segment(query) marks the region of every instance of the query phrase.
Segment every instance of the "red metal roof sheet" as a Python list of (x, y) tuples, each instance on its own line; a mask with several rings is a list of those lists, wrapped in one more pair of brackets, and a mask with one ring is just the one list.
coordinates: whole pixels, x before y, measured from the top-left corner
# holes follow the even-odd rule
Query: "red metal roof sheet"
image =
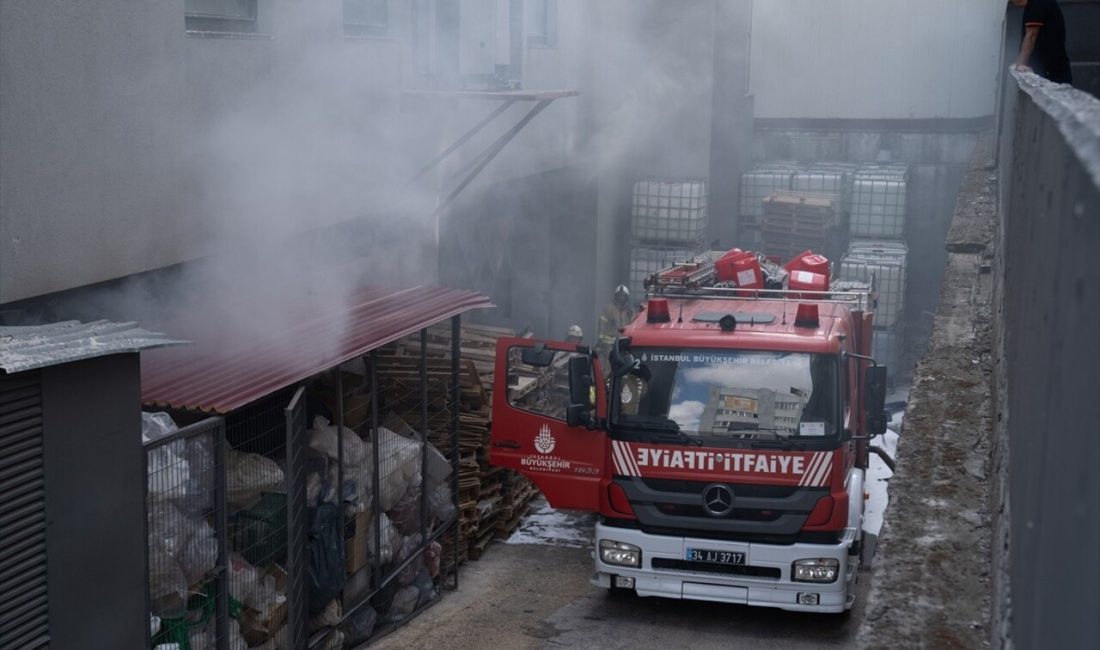
[(488, 298), (476, 292), (432, 287), (416, 287), (408, 289), (365, 288), (351, 296), (341, 308), (297, 307), (283, 324), (264, 323), (239, 334), (218, 326), (216, 319), (192, 326), (196, 331), (176, 331), (180, 327), (172, 327), (173, 334), (196, 341), (194, 346), (156, 350), (141, 355), (143, 403), (154, 406), (224, 414), (421, 329), (473, 309), (493, 307)]

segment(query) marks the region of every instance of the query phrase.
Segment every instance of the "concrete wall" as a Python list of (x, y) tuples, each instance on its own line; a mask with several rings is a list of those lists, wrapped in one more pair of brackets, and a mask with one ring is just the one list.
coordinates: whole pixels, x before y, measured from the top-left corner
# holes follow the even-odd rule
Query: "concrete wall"
[(1100, 256), (1100, 101), (1071, 88), (1050, 84), (1033, 75), (1011, 73), (1000, 130), (998, 251), (995, 266), (996, 294), (997, 416), (994, 463), (997, 473), (994, 561), (994, 645), (1021, 647), (1087, 647), (1100, 637), (1100, 519), (1100, 484), (1096, 474), (1100, 461), (1100, 404), (1095, 393), (1100, 382)]
[(772, 118), (799, 117), (884, 119), (965, 118), (989, 115), (994, 102), (1004, 0), (927, 0), (918, 5), (900, 0), (869, 2), (862, 0), (757, 0), (752, 10), (751, 90), (756, 99), (756, 116)]

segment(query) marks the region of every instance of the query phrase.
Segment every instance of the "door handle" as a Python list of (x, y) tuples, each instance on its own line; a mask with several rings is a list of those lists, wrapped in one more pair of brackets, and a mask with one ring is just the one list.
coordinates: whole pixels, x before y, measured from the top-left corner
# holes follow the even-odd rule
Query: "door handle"
[(493, 441), (493, 447), (499, 448), (514, 449), (519, 449), (523, 446), (521, 444), (515, 441), (511, 440), (505, 440), (501, 441)]

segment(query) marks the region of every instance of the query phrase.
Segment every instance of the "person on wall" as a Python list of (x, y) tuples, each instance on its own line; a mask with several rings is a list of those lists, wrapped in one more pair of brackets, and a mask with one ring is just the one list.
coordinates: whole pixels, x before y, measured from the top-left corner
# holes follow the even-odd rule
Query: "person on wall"
[(1068, 84), (1073, 83), (1070, 64), (1065, 47), (1066, 34), (1064, 17), (1057, 0), (1011, 0), (1014, 5), (1024, 8), (1022, 22), (1023, 26), (1020, 50), (1015, 66), (1018, 71), (1031, 71), (1053, 82)]

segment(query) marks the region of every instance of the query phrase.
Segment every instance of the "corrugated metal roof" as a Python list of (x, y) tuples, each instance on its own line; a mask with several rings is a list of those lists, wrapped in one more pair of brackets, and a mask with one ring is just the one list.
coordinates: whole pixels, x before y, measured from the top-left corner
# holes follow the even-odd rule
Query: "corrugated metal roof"
[(185, 325), (183, 333), (196, 340), (196, 345), (185, 349), (164, 350), (142, 356), (142, 390), (144, 403), (155, 406), (224, 414), (421, 329), (473, 309), (493, 307), (488, 298), (476, 292), (430, 287), (416, 287), (409, 289), (364, 288), (351, 297), (341, 309), (287, 309), (299, 315), (281, 324), (269, 324), (249, 333), (249, 338), (230, 341), (212, 335), (208, 330), (188, 332)]
[(188, 341), (168, 339), (165, 335), (140, 328), (135, 322), (117, 322), (99, 320), (91, 322), (67, 321), (35, 326), (0, 327), (0, 369), (9, 374), (80, 360), (120, 353), (128, 353), (168, 346), (186, 345)]

